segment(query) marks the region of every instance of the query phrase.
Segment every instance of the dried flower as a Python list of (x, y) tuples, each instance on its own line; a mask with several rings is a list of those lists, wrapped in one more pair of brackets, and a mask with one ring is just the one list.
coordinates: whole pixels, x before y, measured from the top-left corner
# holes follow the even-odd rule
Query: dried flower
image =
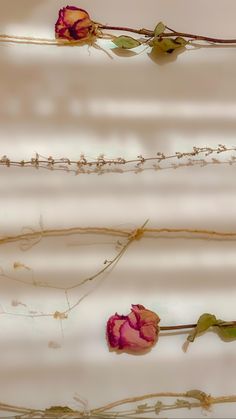
[(132, 305), (131, 313), (128, 316), (116, 314), (110, 317), (107, 323), (107, 336), (108, 342), (111, 348), (129, 352), (140, 353), (149, 349), (158, 341), (159, 328), (158, 324), (160, 320), (157, 314), (147, 309), (143, 306), (138, 304), (139, 305)]
[(59, 16), (55, 26), (55, 31), (57, 39), (58, 38), (72, 40), (79, 40), (84, 39), (89, 37), (92, 33), (94, 29), (94, 24), (90, 19), (89, 15), (85, 10), (72, 6), (68, 6), (63, 8), (59, 10)]

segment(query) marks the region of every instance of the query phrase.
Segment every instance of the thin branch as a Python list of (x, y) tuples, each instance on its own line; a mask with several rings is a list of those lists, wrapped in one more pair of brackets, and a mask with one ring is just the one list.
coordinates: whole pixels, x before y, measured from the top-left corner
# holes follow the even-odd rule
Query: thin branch
[[(191, 151), (177, 151), (171, 154), (165, 154), (162, 152), (158, 152), (152, 156), (147, 156), (139, 155), (133, 158), (126, 159), (125, 157), (110, 158), (100, 154), (97, 158), (91, 159), (82, 154), (79, 159), (70, 159), (66, 157), (56, 158), (52, 156), (46, 157), (42, 156), (37, 153), (29, 159), (12, 160), (4, 154), (0, 160), (0, 166), (4, 166), (8, 168), (12, 166), (22, 168), (33, 167), (37, 169), (41, 168), (53, 170), (55, 169), (69, 171), (73, 171), (77, 174), (87, 173), (85, 169), (88, 168), (90, 172), (88, 173), (94, 172), (100, 174), (105, 167), (112, 168), (123, 167), (127, 165), (134, 165), (136, 169), (142, 167), (147, 163), (161, 163), (170, 160), (177, 160), (190, 158), (194, 161), (198, 162), (197, 157), (204, 155), (205, 157), (222, 154), (228, 152), (236, 153), (236, 147), (228, 147), (220, 143), (217, 147), (198, 147), (194, 146)], [(236, 156), (232, 156), (233, 159)]]
[[(77, 419), (86, 417), (97, 418), (139, 418), (137, 417), (148, 418), (143, 414), (150, 413), (158, 415), (162, 412), (171, 410), (186, 409), (201, 408), (209, 411), (213, 405), (229, 403), (236, 403), (236, 395), (222, 396), (214, 397), (199, 390), (191, 390), (186, 392), (163, 392), (147, 394), (135, 397), (130, 397), (110, 403), (98, 408), (93, 409), (89, 411), (81, 410), (74, 410), (66, 406), (55, 406), (44, 410), (38, 409), (37, 410), (0, 403), (0, 411), (5, 412), (11, 412), (20, 415), (18, 417), (31, 419), (29, 418), (72, 418)], [(129, 404), (134, 405), (124, 410), (115, 409)], [(137, 406), (137, 402), (146, 402), (150, 400), (154, 400), (152, 404), (145, 403)], [(172, 403), (165, 403), (162, 399), (174, 399)]]
[(106, 227), (70, 227), (72, 228), (58, 229), (48, 229), (36, 230), (32, 232), (6, 236), (0, 238), (0, 245), (15, 242), (20, 242), (23, 240), (29, 241), (39, 237), (43, 238), (52, 237), (61, 237), (73, 235), (84, 234), (107, 235), (111, 236), (128, 238), (136, 234), (136, 240), (137, 238), (137, 230), (141, 236), (138, 238), (153, 237), (159, 237), (163, 233), (177, 236), (182, 233), (194, 236), (206, 236), (206, 238), (227, 238), (236, 239), (236, 231), (222, 231), (207, 229), (181, 228), (170, 228), (166, 227), (160, 228), (143, 228), (132, 230), (134, 229), (122, 229)]

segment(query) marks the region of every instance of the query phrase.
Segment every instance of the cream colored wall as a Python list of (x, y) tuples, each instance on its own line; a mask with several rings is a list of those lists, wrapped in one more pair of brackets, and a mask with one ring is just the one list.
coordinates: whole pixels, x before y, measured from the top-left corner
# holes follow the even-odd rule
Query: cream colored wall
[[(41, 407), (60, 404), (78, 407), (73, 398), (76, 392), (89, 401), (91, 407), (124, 397), (155, 391), (179, 391), (197, 388), (214, 394), (235, 393), (235, 343), (225, 344), (212, 334), (204, 335), (185, 353), (181, 350), (185, 335), (160, 338), (158, 345), (147, 355), (139, 357), (109, 353), (105, 338), (105, 326), (108, 316), (114, 312), (127, 313), (131, 303), (140, 303), (159, 313), (163, 324), (194, 322), (202, 312), (209, 311), (227, 320), (235, 319), (236, 242), (160, 238), (156, 240), (146, 239), (133, 244), (114, 269), (102, 279), (80, 288), (70, 296), (72, 303), (87, 291), (92, 291), (63, 324), (63, 337), (59, 322), (53, 319), (33, 319), (1, 315), (0, 320), (0, 376), (1, 398), (2, 402)], [(219, 142), (229, 146), (235, 144), (236, 117), (236, 48), (198, 48), (154, 63), (145, 53), (129, 58), (112, 55), (112, 60), (100, 50), (81, 48), (62, 48), (5, 44), (0, 46), (1, 57), (0, 76), (0, 153), (18, 159), (30, 157), (36, 152), (45, 156), (78, 158), (81, 152), (95, 158), (102, 152), (109, 157), (135, 157), (139, 154), (152, 155), (159, 150), (168, 153), (191, 150), (193, 146), (216, 146)], [(166, 227), (210, 228), (220, 230), (235, 230), (236, 192), (235, 167), (227, 163), (228, 155), (221, 155), (221, 163), (157, 171), (149, 170), (139, 173), (76, 175), (64, 172), (0, 167), (0, 234), (16, 234), (24, 227), (39, 228), (40, 218), (45, 228), (80, 226), (108, 226), (136, 228), (149, 218), (149, 226)], [(128, 1), (111, 2), (102, 0), (78, 3), (90, 12), (92, 18), (105, 23), (152, 27), (160, 20), (177, 29), (215, 36), (235, 37), (235, 1)], [(84, 236), (45, 241), (23, 253), (16, 244), (1, 247), (0, 266), (14, 278), (31, 278), (28, 271), (13, 271), (12, 265), (18, 260), (33, 269), (37, 280), (64, 286), (75, 283), (98, 269), (115, 251), (115, 240)], [(58, 10), (65, 2), (13, 0), (9, 3), (1, 0), (0, 33), (51, 37)], [(28, 286), (2, 278), (0, 282), (0, 304), (6, 312), (23, 313), (33, 310), (45, 312), (64, 309), (66, 302), (62, 292)], [(210, 414), (211, 418), (235, 417), (235, 405), (214, 408)], [(194, 412), (169, 412), (167, 417), (196, 417)], [(12, 307), (12, 300), (18, 300), (27, 306)], [(51, 341), (61, 346), (57, 350), (47, 347)], [(133, 110), (135, 106), (140, 115), (136, 119)]]

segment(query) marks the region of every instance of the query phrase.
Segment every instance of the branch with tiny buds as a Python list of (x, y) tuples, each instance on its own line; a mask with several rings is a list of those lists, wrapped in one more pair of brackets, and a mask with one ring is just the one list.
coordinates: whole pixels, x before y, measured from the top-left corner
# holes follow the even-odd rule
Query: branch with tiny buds
[[(228, 147), (220, 143), (218, 146), (214, 147), (204, 146), (206, 147), (198, 147), (194, 146), (191, 151), (179, 151), (169, 154), (158, 152), (152, 156), (144, 156), (140, 154), (133, 158), (127, 158), (123, 157), (111, 158), (101, 155), (94, 159), (89, 158), (83, 154), (80, 155), (79, 159), (63, 157), (59, 158), (53, 157), (54, 156), (44, 157), (37, 153), (29, 159), (16, 160), (4, 155), (0, 159), (0, 166), (4, 166), (8, 168), (12, 167), (57, 170), (69, 172), (72, 172), (78, 175), (81, 174), (95, 173), (99, 174), (106, 173), (111, 173), (117, 170), (121, 169), (121, 173), (127, 166), (129, 171), (134, 170), (137, 174), (140, 169), (145, 170), (145, 168), (161, 169), (160, 163), (172, 162), (178, 162), (181, 160), (187, 160), (186, 166), (205, 162), (205, 164), (214, 163), (221, 163), (213, 156), (217, 156), (221, 154), (231, 153), (229, 162), (233, 163), (236, 159), (236, 147)], [(211, 156), (211, 160), (199, 160), (201, 156), (207, 157)], [(175, 168), (179, 167), (173, 163), (171, 167)]]

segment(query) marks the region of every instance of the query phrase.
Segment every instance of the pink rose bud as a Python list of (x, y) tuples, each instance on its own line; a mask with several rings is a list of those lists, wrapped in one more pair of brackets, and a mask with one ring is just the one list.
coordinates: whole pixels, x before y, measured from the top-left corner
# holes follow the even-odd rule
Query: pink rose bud
[(68, 6), (60, 9), (58, 19), (55, 25), (55, 30), (56, 38), (66, 39), (71, 40), (80, 40), (88, 37), (93, 31), (94, 27), (93, 23), (90, 19), (89, 14), (85, 10), (72, 6)]
[(158, 341), (159, 328), (158, 323), (161, 321), (157, 314), (141, 305), (132, 305), (131, 313), (128, 316), (116, 314), (110, 317), (107, 323), (107, 338), (109, 345), (112, 349), (121, 350), (127, 352), (141, 353), (151, 348)]

